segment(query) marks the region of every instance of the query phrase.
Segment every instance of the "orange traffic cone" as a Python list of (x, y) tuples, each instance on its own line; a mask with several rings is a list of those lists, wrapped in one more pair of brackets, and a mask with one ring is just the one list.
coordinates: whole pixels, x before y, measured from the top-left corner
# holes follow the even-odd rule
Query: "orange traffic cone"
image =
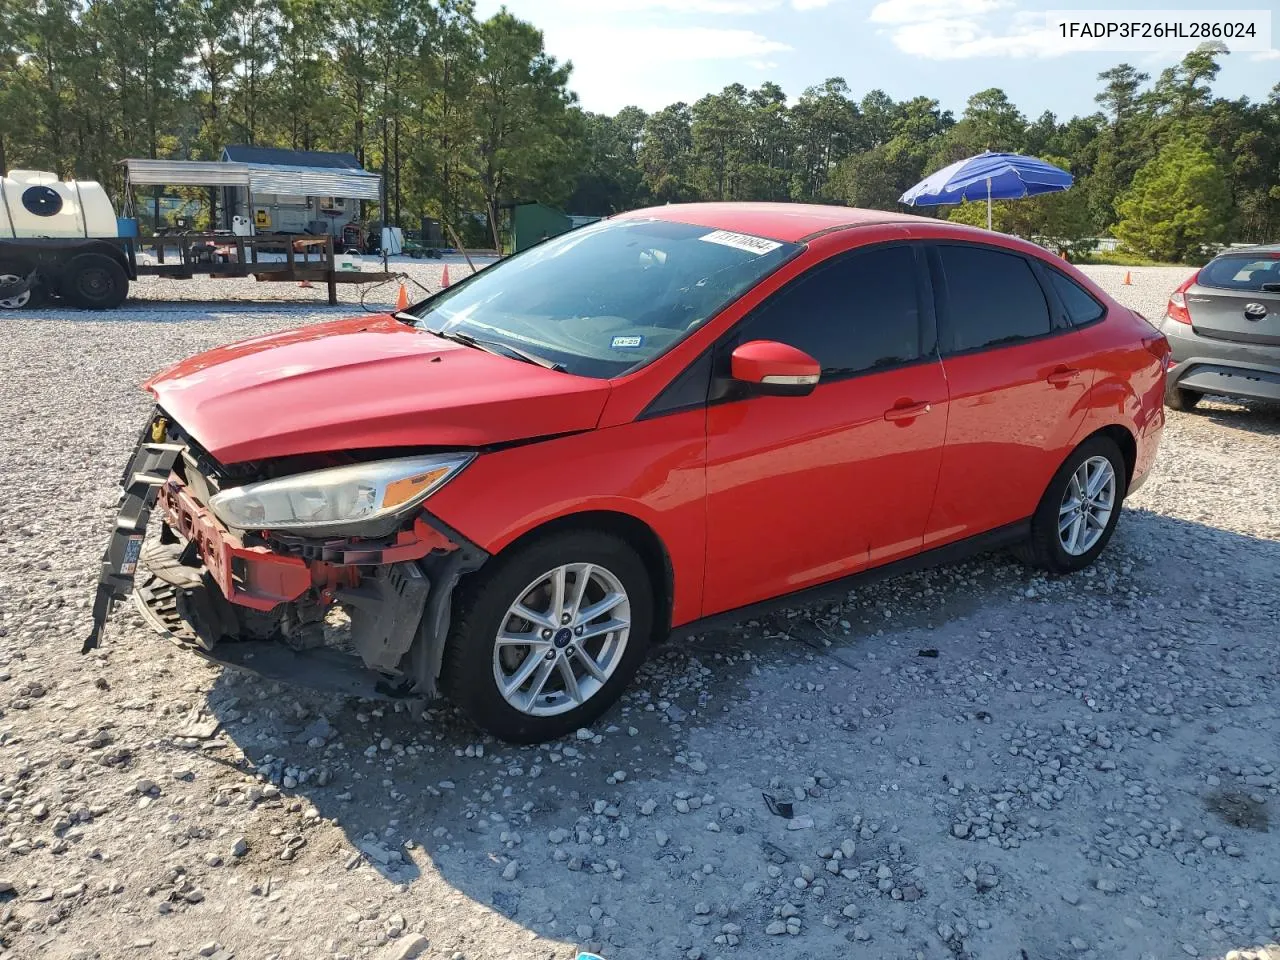
[(396, 311), (403, 311), (407, 309), (409, 305), (409, 299), (405, 285), (402, 282), (399, 286), (398, 295), (396, 301)]
[(445, 263), (441, 280), (441, 289), (448, 288), (450, 285), (450, 281), (448, 264)]
[(1123, 281), (1123, 285), (1132, 285), (1131, 277), (1131, 273), (1127, 270)]

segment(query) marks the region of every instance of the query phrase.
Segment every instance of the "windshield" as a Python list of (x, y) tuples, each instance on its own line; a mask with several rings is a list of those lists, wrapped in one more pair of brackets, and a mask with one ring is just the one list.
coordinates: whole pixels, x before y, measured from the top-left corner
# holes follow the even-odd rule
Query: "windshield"
[(757, 283), (799, 249), (797, 245), (665, 220), (630, 219), (599, 222), (552, 239), (484, 270), (414, 311), (421, 329), (524, 352), (573, 374), (598, 378), (612, 378), (657, 357)]

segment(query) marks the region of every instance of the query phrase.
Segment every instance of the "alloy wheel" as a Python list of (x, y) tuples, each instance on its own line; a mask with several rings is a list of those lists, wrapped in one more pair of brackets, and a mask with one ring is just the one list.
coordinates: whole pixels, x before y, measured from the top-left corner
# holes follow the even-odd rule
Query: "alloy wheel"
[(532, 581), (508, 608), (493, 644), (493, 676), (501, 695), (512, 708), (531, 716), (555, 716), (580, 706), (599, 693), (621, 664), (630, 633), (631, 602), (619, 578), (605, 567), (587, 562), (560, 565)]
[(1071, 475), (1059, 509), (1058, 532), (1060, 544), (1069, 556), (1079, 556), (1085, 554), (1096, 545), (1106, 529), (1114, 510), (1117, 484), (1115, 470), (1110, 460), (1103, 456), (1093, 456), (1082, 462)]

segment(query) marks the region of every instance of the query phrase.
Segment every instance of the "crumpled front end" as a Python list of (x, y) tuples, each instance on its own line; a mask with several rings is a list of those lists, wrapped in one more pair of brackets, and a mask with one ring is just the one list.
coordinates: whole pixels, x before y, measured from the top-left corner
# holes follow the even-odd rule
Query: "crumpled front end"
[[(208, 505), (212, 496), (222, 489), (253, 481), (262, 465), (221, 466), (159, 410), (146, 427), (121, 483), (124, 490), (116, 526), (104, 555), (94, 610), (94, 627), (83, 651), (97, 647), (113, 605), (131, 594), (145, 618), (179, 644), (207, 658), (283, 681), (351, 696), (435, 696), (454, 589), (460, 577), (482, 565), (488, 555), (421, 507), (379, 537), (305, 536), (276, 530), (240, 531), (228, 528)], [(338, 609), (349, 619), (349, 629), (335, 624)]]

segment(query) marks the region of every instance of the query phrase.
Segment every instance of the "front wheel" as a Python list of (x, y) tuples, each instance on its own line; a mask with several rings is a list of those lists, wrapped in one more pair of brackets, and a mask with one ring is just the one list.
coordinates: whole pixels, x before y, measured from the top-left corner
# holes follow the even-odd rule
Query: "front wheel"
[(1033, 517), (1029, 540), (1014, 552), (1025, 562), (1055, 574), (1070, 573), (1087, 567), (1096, 560), (1114, 533), (1126, 491), (1126, 469), (1121, 451), (1114, 441), (1104, 436), (1097, 436), (1084, 442), (1071, 453), (1052, 479)]
[(619, 697), (644, 659), (654, 624), (654, 592), (647, 566), (627, 543), (612, 534), (596, 531), (569, 531), (536, 540), (500, 557), (461, 586), (440, 679), (443, 691), (477, 726), (512, 743), (536, 743), (554, 739), (594, 722)]

